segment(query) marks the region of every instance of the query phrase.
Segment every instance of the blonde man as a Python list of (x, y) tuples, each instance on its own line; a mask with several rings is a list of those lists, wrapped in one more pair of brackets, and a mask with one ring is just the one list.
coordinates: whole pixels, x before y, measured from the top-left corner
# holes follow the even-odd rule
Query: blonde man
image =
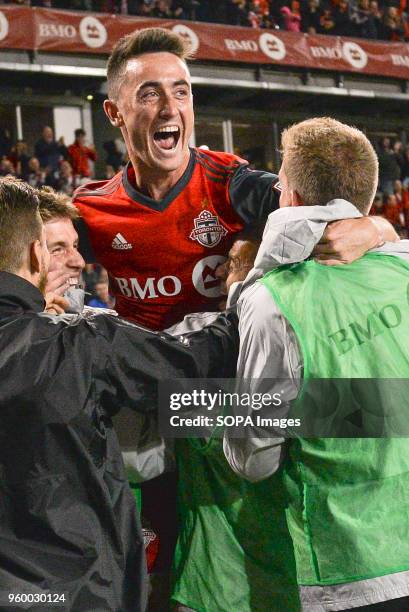
[[(357, 419), (356, 410), (365, 417), (372, 408), (365, 397), (384, 378), (409, 378), (407, 299), (409, 272), (409, 241), (386, 244), (347, 266), (325, 267), (312, 260), (303, 261), (322, 233), (328, 220), (367, 216), (375, 192), (378, 178), (378, 163), (373, 147), (362, 132), (329, 118), (318, 118), (296, 124), (284, 132), (282, 138), (283, 161), (279, 176), (282, 188), (279, 211), (271, 215), (255, 265), (264, 278), (246, 288), (239, 301), (240, 331), (240, 351), (238, 363), (239, 390), (248, 390), (247, 380), (252, 379), (251, 390), (281, 394), (286, 401), (270, 417), (289, 418), (289, 403), (307, 422), (305, 392), (301, 403), (299, 390), (302, 380), (330, 379), (334, 385), (323, 401), (313, 405), (331, 415), (331, 426), (325, 436), (321, 429), (314, 429), (315, 438), (302, 437), (302, 433), (286, 444), (283, 435), (287, 423), (281, 420), (278, 427), (250, 427), (243, 439), (225, 437), (225, 453), (233, 469), (253, 482), (270, 476), (280, 469), (289, 500), (287, 522), (293, 541), (303, 610), (310, 612), (356, 609), (403, 610), (408, 606), (409, 584), (409, 551), (407, 509), (409, 502), (407, 474), (409, 470), (409, 441), (404, 438), (382, 437), (383, 429), (363, 430)], [(383, 426), (389, 422), (386, 417), (394, 407), (381, 395), (377, 403), (377, 411)], [(337, 387), (337, 379), (354, 380), (346, 387)], [(372, 379), (363, 386), (356, 379)], [(348, 418), (339, 417), (341, 408)], [(398, 429), (394, 435), (408, 433)]]

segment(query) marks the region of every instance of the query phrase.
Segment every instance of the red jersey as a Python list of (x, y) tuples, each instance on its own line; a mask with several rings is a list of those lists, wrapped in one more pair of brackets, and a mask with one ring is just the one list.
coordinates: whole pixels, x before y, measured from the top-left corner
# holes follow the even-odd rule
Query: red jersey
[(220, 281), (215, 276), (216, 267), (224, 261), (237, 233), (246, 225), (267, 217), (268, 213), (277, 208), (279, 195), (272, 187), (279, 182), (275, 174), (249, 170), (245, 161), (232, 154), (192, 149), (189, 164), (183, 176), (160, 202), (136, 191), (134, 172), (131, 164), (110, 180), (90, 183), (76, 191), (73, 201), (78, 207), (85, 222), (95, 259), (108, 270), (116, 300), (116, 309), (120, 315), (152, 329), (164, 329), (175, 323), (191, 312), (216, 309), (220, 299)]

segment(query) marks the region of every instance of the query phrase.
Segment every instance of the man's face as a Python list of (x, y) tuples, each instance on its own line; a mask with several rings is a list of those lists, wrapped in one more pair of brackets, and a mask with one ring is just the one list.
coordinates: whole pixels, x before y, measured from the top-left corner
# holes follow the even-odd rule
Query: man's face
[(43, 137), (47, 142), (53, 140), (53, 132), (52, 128), (47, 126), (43, 130)]
[(188, 145), (194, 124), (193, 102), (188, 68), (185, 63), (173, 54), (166, 52), (146, 54), (128, 61), (125, 73), (119, 89), (117, 107), (123, 121), (121, 129), (130, 157), (135, 158), (138, 164), (163, 173), (175, 171), (185, 163), (189, 154)]
[(34, 157), (31, 157), (28, 164), (30, 170), (33, 172), (38, 172), (40, 169), (40, 164), (38, 159)]
[(46, 236), (47, 244), (50, 255), (50, 260), (49, 273), (57, 269), (70, 275), (70, 284), (74, 284), (78, 283), (81, 272), (85, 265), (84, 260), (78, 250), (78, 235), (71, 220), (67, 218), (61, 218), (45, 223)]
[(216, 277), (221, 279), (221, 290), (224, 295), (227, 295), (231, 287), (234, 282), (243, 281), (253, 266), (258, 249), (259, 243), (248, 240), (243, 240), (237, 239), (230, 250), (226, 262), (216, 268)]

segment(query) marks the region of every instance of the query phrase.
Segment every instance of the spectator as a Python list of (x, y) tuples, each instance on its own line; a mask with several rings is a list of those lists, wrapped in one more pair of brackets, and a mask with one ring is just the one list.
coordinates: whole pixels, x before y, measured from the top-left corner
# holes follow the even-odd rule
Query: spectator
[(311, 34), (317, 34), (320, 30), (320, 4), (319, 0), (308, 0), (307, 4), (303, 6), (302, 13), (302, 18), (301, 23), (302, 31)]
[(348, 0), (340, 0), (334, 10), (334, 16), (335, 26), (332, 33), (341, 36), (347, 36), (350, 34), (351, 26), (349, 15), (349, 5)]
[(262, 21), (262, 14), (260, 8), (258, 4), (254, 2), (250, 2), (250, 8), (248, 12), (248, 24), (246, 25), (249, 25), (253, 28), (260, 28)]
[(90, 160), (95, 161), (97, 157), (94, 146), (86, 146), (86, 132), (81, 128), (75, 130), (75, 140), (73, 144), (68, 147), (68, 150), (74, 176), (83, 177), (90, 177), (91, 173)]
[(403, 207), (399, 203), (396, 195), (393, 193), (384, 196), (383, 216), (392, 224), (395, 229), (404, 228), (405, 222), (403, 211)]
[(52, 186), (56, 191), (65, 193), (67, 195), (71, 196), (77, 186), (75, 178), (72, 167), (69, 161), (63, 160), (60, 165), (59, 171), (54, 173), (54, 175), (47, 180), (48, 184)]
[[(95, 292), (95, 285), (99, 282), (103, 280), (101, 274), (102, 270), (102, 266), (98, 264), (85, 264), (85, 267), (82, 272), (82, 280), (85, 286), (86, 296), (88, 295), (89, 298), (86, 303), (94, 296)], [(108, 281), (107, 276), (105, 280), (106, 284)]]
[(293, 5), (296, 3), (292, 2), (291, 4), (291, 8), (288, 6), (282, 6), (281, 11), (283, 17), (284, 29), (288, 31), (297, 32), (301, 32), (301, 17), (297, 9)]
[(172, 4), (171, 9), (173, 16), (177, 19), (196, 20), (196, 12), (199, 6), (200, 6), (200, 2), (196, 0), (173, 0)]
[(402, 182), (400, 180), (396, 180), (394, 183), (394, 194), (397, 200), (398, 204), (402, 207), (403, 207), (404, 193)]
[(27, 183), (33, 187), (38, 188), (43, 187), (46, 183), (46, 172), (41, 168), (39, 160), (35, 157), (31, 157), (28, 163), (28, 168), (29, 172), (26, 178)]
[(351, 1), (350, 6), (350, 24), (351, 22), (350, 36), (362, 37), (368, 28), (368, 23), (370, 15), (369, 6), (369, 0), (359, 0), (358, 3)]
[(377, 152), (379, 161), (379, 171), (380, 189), (384, 194), (388, 195), (393, 193), (393, 187), (394, 181), (400, 178), (401, 171), (393, 150), (391, 148), (390, 138), (386, 137), (382, 139)]
[(394, 142), (393, 146), (393, 150), (395, 158), (400, 168), (402, 174), (402, 169), (404, 162), (404, 152), (403, 145), (401, 141), (398, 140)]
[(237, 26), (249, 26), (248, 17), (247, 4), (246, 0), (229, 0), (226, 5), (226, 20), (229, 24)]
[(10, 131), (6, 128), (1, 128), (0, 131), (0, 157), (9, 155), (12, 146), (12, 142), (10, 134)]
[(336, 26), (335, 21), (334, 15), (331, 8), (327, 7), (323, 11), (320, 17), (320, 32), (327, 34), (333, 34)]
[(403, 154), (403, 162), (401, 168), (401, 176), (403, 183), (403, 184), (406, 189), (409, 185), (409, 148), (406, 148)]
[(106, 164), (112, 166), (116, 171), (120, 169), (125, 163), (126, 148), (124, 143), (121, 138), (117, 138), (112, 140), (104, 142), (103, 147), (107, 154), (106, 160)]
[(403, 219), (401, 219), (403, 225), (407, 234), (409, 227), (409, 194), (408, 190), (404, 188), (401, 181), (397, 180), (394, 184), (394, 194), (396, 198), (398, 204), (403, 215)]
[(405, 26), (401, 15), (399, 15), (397, 7), (392, 6), (387, 6), (385, 12), (383, 22), (383, 30), (382, 37), (386, 40), (396, 41), (400, 41), (404, 40), (405, 30)]
[(1, 160), (0, 161), (0, 176), (15, 175), (15, 172), (14, 167), (11, 161), (4, 156), (3, 156)]
[(163, 19), (168, 19), (173, 17), (172, 13), (170, 9), (169, 2), (166, 0), (158, 0), (152, 11), (152, 16), (155, 17)]
[(113, 297), (109, 295), (109, 291), (108, 282), (100, 281), (95, 284), (94, 290), (96, 297), (92, 298), (88, 303), (89, 306), (99, 308), (105, 308), (114, 309), (115, 301)]
[(58, 170), (60, 160), (63, 158), (61, 147), (55, 140), (53, 131), (51, 127), (45, 126), (42, 132), (42, 137), (35, 143), (35, 156), (38, 160), (40, 165), (47, 173)]
[(18, 140), (15, 146), (11, 150), (10, 154), (8, 158), (12, 163), (14, 167), (16, 174), (25, 180), (26, 176), (27, 176), (29, 171), (28, 164), (30, 158), (27, 152), (27, 143), (23, 140)]
[(383, 16), (382, 12), (379, 8), (378, 1), (376, 0), (371, 0), (369, 6), (372, 26), (372, 30), (374, 34), (373, 38), (378, 39), (381, 35), (383, 26), (382, 22)]
[(379, 192), (377, 192), (375, 196), (374, 201), (371, 208), (369, 213), (370, 215), (374, 215), (383, 216), (383, 206), (384, 208), (383, 199), (383, 194)]

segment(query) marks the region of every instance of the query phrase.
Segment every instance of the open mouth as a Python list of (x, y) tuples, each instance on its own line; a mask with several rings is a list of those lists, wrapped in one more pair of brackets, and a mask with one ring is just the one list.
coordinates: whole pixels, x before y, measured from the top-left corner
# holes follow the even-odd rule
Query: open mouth
[(164, 150), (171, 150), (175, 149), (179, 141), (180, 137), (180, 128), (177, 126), (167, 126), (160, 129), (154, 133), (154, 140), (158, 147)]

